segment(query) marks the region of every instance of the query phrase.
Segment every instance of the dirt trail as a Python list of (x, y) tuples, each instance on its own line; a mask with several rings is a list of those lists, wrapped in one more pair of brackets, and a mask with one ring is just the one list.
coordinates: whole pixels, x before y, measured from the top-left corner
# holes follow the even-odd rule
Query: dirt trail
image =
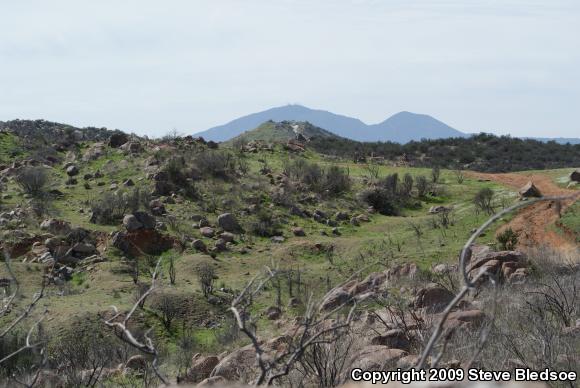
[[(519, 241), (520, 248), (524, 248), (541, 245), (548, 245), (554, 248), (572, 252), (576, 251), (578, 247), (574, 240), (574, 236), (565, 236), (554, 231), (551, 227), (559, 218), (557, 207), (553, 202), (542, 202), (525, 207), (520, 210), (514, 218), (500, 230), (509, 227), (520, 234)], [(576, 190), (565, 189), (556, 185), (549, 176), (538, 174), (516, 174), (512, 173), (498, 174), (493, 174), (470, 172), (469, 176), (478, 179), (487, 179), (510, 187), (518, 190), (528, 182), (532, 181), (544, 196), (551, 196), (566, 195), (574, 192)], [(567, 200), (562, 203), (562, 212), (575, 201), (573, 200)]]

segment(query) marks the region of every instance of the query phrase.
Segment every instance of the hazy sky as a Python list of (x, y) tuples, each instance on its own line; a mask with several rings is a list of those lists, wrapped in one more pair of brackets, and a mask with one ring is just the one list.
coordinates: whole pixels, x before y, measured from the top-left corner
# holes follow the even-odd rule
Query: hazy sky
[(158, 136), (174, 128), (183, 133), (197, 132), (249, 113), (293, 102), (359, 118), (368, 123), (376, 123), (401, 110), (430, 114), (456, 128), (468, 132), (485, 131), (526, 136), (551, 136), (580, 137), (580, 2), (576, 0), (392, 0), (289, 0), (87, 1), (0, 1), (0, 120), (41, 118), (83, 126), (102, 126)]

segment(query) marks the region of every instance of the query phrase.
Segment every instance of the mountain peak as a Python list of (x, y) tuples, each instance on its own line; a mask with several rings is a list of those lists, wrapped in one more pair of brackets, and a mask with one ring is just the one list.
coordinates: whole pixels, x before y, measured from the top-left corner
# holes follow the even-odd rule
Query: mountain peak
[(423, 138), (440, 138), (466, 136), (461, 132), (428, 115), (420, 114), (404, 111), (398, 113), (378, 124), (368, 125), (358, 119), (322, 110), (314, 109), (298, 104), (287, 104), (238, 118), (226, 124), (209, 129), (198, 134), (210, 140), (219, 141), (225, 141), (233, 138), (247, 131), (258, 127), (263, 123), (270, 120), (277, 122), (288, 121), (308, 122), (316, 126), (331, 132), (339, 136), (361, 141), (391, 141), (403, 143), (413, 140), (419, 140)]

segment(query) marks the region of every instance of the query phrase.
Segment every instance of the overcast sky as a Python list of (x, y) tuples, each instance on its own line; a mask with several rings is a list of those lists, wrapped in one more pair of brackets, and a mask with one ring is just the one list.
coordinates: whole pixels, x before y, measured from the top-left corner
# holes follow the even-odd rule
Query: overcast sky
[(41, 118), (83, 126), (107, 126), (141, 134), (162, 135), (175, 128), (183, 134), (203, 130), (246, 114), (293, 102), (359, 118), (368, 123), (376, 123), (401, 110), (429, 114), (465, 132), (484, 131), (521, 136), (580, 137), (580, 2), (576, 0), (349, 0), (291, 0), (85, 1), (1, 1), (0, 7), (0, 120)]

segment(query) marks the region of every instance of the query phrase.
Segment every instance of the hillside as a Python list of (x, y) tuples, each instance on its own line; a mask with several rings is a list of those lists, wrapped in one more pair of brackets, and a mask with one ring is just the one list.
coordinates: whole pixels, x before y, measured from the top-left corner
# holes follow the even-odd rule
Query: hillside
[(318, 127), (323, 128), (339, 136), (362, 141), (385, 141), (404, 142), (426, 138), (434, 139), (443, 137), (464, 136), (464, 134), (427, 115), (421, 115), (408, 112), (401, 112), (378, 124), (368, 125), (357, 119), (321, 110), (315, 110), (299, 105), (289, 105), (270, 109), (241, 117), (221, 126), (214, 127), (196, 134), (210, 140), (219, 141), (225, 141), (237, 136), (244, 132), (255, 128), (264, 122), (271, 120), (278, 122), (285, 121), (307, 121)]
[(240, 141), (246, 141), (282, 142), (290, 140), (309, 140), (315, 138), (319, 139), (338, 138), (338, 136), (330, 132), (306, 122), (287, 121), (275, 122), (270, 120), (262, 124), (253, 130), (247, 131), (235, 137), (227, 142), (233, 144)]
[[(333, 152), (341, 145), (363, 147), (368, 143), (346, 141), (306, 122), (268, 122), (248, 134), (267, 137), (262, 147), (230, 147), (190, 136), (149, 139), (113, 131), (68, 129), (64, 124), (21, 121), (0, 131), (0, 249), (5, 255), (0, 281), (7, 288), (0, 315), (0, 361), (0, 387), (13, 387), (15, 380), (31, 380), (39, 370), (39, 386), (159, 386), (163, 378), (173, 384), (235, 384), (259, 382), (260, 370), (256, 364), (256, 345), (272, 361), (265, 375), (281, 386), (340, 386), (348, 382), (350, 369), (357, 366), (374, 369), (415, 367), (446, 306), (460, 292), (464, 281), (457, 258), (466, 240), (492, 214), (520, 202), (518, 187), (532, 179), (546, 194), (577, 194), (578, 188), (569, 180), (574, 167), (524, 174), (484, 174), (438, 167), (424, 159), (422, 167), (401, 164), (399, 158), (361, 161)], [(543, 202), (519, 213), (505, 215), (476, 239), (466, 271), (477, 289), (454, 306), (437, 349), (441, 366), (464, 364), (475, 355), (482, 368), (496, 370), (527, 362), (538, 368), (551, 364), (561, 369), (576, 370), (580, 337), (574, 335), (578, 316), (578, 214), (577, 202), (568, 199), (559, 206)], [(558, 318), (543, 319), (550, 307), (536, 294), (558, 289), (575, 305)], [(554, 353), (565, 355), (556, 361), (546, 358), (522, 331), (550, 336)], [(413, 142), (433, 157), (449, 153), (448, 142)], [(298, 131), (311, 138), (301, 150), (288, 150), (284, 142)], [(507, 138), (488, 138), (486, 151), (510, 146)], [(479, 351), (472, 346), (481, 333), (489, 333), (487, 344)], [(337, 364), (329, 381), (315, 369)], [(290, 360), (289, 374), (276, 375)], [(30, 330), (32, 347), (22, 347)], [(403, 146), (377, 142), (376, 147)]]

